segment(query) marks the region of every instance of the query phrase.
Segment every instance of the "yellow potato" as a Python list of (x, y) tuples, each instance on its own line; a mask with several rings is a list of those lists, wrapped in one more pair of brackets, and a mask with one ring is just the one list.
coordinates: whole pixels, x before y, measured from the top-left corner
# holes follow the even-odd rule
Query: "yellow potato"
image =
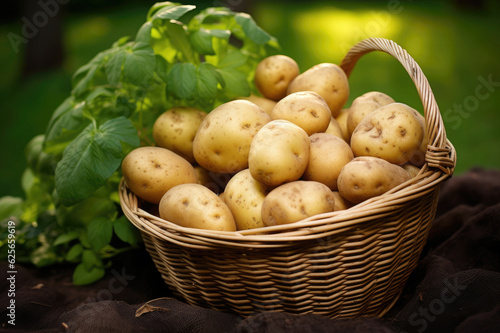
[(316, 133), (310, 136), (310, 148), (309, 161), (302, 179), (316, 181), (324, 184), (332, 190), (337, 190), (337, 179), (343, 167), (354, 158), (351, 148), (343, 139), (333, 135), (325, 133)]
[(409, 162), (415, 166), (420, 167), (418, 168), (422, 167), (425, 162), (425, 157), (427, 150), (427, 146), (429, 142), (426, 134), (425, 123), (425, 119), (419, 112), (418, 115), (424, 129), (424, 137), (420, 146), (419, 149), (413, 152), (410, 157)]
[(394, 164), (403, 165), (409, 161), (414, 151), (418, 150), (421, 145), (424, 135), (424, 128), (416, 110), (402, 103), (392, 103), (381, 107), (366, 116), (356, 128), (352, 135), (350, 143), (355, 156), (372, 156), (382, 158)]
[(335, 199), (331, 190), (326, 186), (318, 182), (299, 180), (284, 184), (272, 190), (266, 197), (262, 205), (262, 219), (265, 225), (269, 226), (285, 224), (296, 222), (311, 216), (334, 211), (335, 203)]
[(289, 94), (301, 91), (314, 91), (323, 97), (329, 107), (333, 117), (337, 117), (348, 99), (349, 95), (349, 85), (347, 76), (340, 66), (332, 63), (322, 63), (314, 66), (299, 75), (289, 84), (287, 94)]
[(276, 104), (277, 102), (274, 100), (252, 94), (250, 96), (241, 98), (249, 101), (252, 102), (260, 107), (269, 115), (270, 115), (272, 110)]
[(309, 159), (309, 150), (310, 142), (309, 137), (303, 129), (296, 125), (286, 120), (273, 120), (262, 127), (255, 136), (251, 144), (248, 160), (248, 163), (251, 174), (256, 180), (269, 186), (277, 186), (286, 182), (297, 180), (301, 177), (305, 170)]
[(340, 194), (347, 200), (356, 204), (366, 200), (370, 198), (378, 196), (403, 183), (411, 178), (410, 174), (400, 166), (395, 164), (390, 163), (380, 158), (368, 156), (364, 156), (355, 158), (343, 167), (338, 178), (338, 189)]
[(288, 87), (291, 81), (300, 73), (298, 65), (293, 58), (283, 55), (274, 55), (266, 58), (261, 61), (256, 68), (254, 81), (257, 88), (263, 96), (276, 101), (286, 96)]
[(208, 188), (217, 194), (223, 192), (226, 185), (233, 175), (233, 174), (222, 173), (218, 173), (210, 171), (198, 165), (195, 165), (194, 168), (198, 180), (198, 184), (200, 184)]
[(340, 138), (345, 141), (343, 135), (342, 130), (339, 124), (335, 118), (333, 117), (331, 117), (328, 128), (323, 132), (325, 133), (333, 135)]
[(193, 152), (197, 163), (209, 171), (221, 173), (235, 173), (248, 167), (248, 155), (251, 143), (254, 136), (260, 129), (263, 126), (271, 120), (268, 114), (263, 111), (259, 106), (249, 101), (240, 99), (225, 103), (216, 108), (205, 117), (197, 132), (193, 142)]
[(127, 185), (133, 193), (144, 200), (155, 204), (159, 203), (164, 193), (174, 186), (186, 183), (197, 183), (197, 178), (193, 166), (185, 159), (173, 152), (165, 148), (159, 147), (140, 147), (131, 151), (124, 159), (122, 163), (122, 173)]
[(184, 227), (221, 231), (236, 231), (236, 226), (233, 217), (228, 207), (220, 197), (209, 189), (199, 184), (182, 184), (172, 188), (164, 194), (159, 204), (159, 213), (161, 218)]
[(308, 135), (320, 132), (324, 132), (328, 127), (332, 118), (330, 110), (324, 99), (317, 93), (309, 91), (303, 91), (288, 95), (276, 103), (270, 115), (272, 120), (281, 119), (288, 120), (305, 130)]
[(412, 178), (416, 176), (417, 176), (420, 171), (420, 168), (410, 163), (407, 163), (402, 166), (406, 171), (408, 171)]
[(249, 169), (244, 169), (233, 176), (226, 186), (224, 194), (224, 200), (233, 214), (236, 224), (238, 230), (254, 229), (255, 228), (264, 227), (264, 223), (262, 221), (261, 212), (262, 204), (266, 196), (271, 190), (271, 188), (255, 180), (251, 175)]
[(335, 199), (334, 210), (335, 211), (345, 210), (350, 208), (354, 206), (355, 204), (347, 200), (337, 191), (332, 191), (333, 194)]
[(374, 111), (380, 107), (389, 104), (396, 102), (389, 96), (381, 92), (376, 91), (372, 91), (364, 94), (354, 99), (349, 109), (349, 112), (347, 118), (347, 127), (350, 137), (357, 126), (365, 116)]
[(153, 128), (153, 136), (154, 140), (158, 146), (169, 149), (183, 157), (191, 163), (195, 162), (193, 154), (193, 140), (202, 121), (205, 117), (206, 113), (195, 108), (185, 107), (176, 107), (166, 111), (159, 116), (154, 123)]
[[(347, 119), (349, 114), (349, 110), (348, 108), (344, 108), (336, 118), (334, 118), (336, 121), (340, 130), (341, 136), (344, 140), (345, 141), (349, 143), (350, 141), (350, 135), (347, 128)], [(325, 131), (328, 132), (328, 131), (329, 130)]]

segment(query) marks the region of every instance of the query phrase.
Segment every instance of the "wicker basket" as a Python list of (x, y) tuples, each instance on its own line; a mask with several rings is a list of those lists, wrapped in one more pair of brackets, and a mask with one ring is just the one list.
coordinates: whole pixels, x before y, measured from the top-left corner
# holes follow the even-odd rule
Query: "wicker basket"
[(120, 187), (121, 206), (128, 219), (141, 231), (146, 247), (163, 279), (174, 293), (189, 304), (235, 313), (245, 316), (271, 310), (300, 314), (311, 313), (340, 318), (367, 316), (383, 316), (396, 301), (419, 258), (436, 211), (440, 183), (452, 175), (456, 162), (455, 149), (447, 139), (439, 109), (427, 80), (417, 63), (399, 46), (390, 40), (371, 38), (359, 42), (348, 53), (341, 64), (348, 77), (359, 57), (374, 50), (386, 52), (401, 62), (415, 84), (423, 104), (429, 143), (421, 172), (413, 179), (379, 197), (370, 199), (348, 210), (317, 215), (296, 223), (238, 232), (218, 232), (181, 227), (157, 217), (141, 208), (141, 202), (127, 187), (123, 179)]

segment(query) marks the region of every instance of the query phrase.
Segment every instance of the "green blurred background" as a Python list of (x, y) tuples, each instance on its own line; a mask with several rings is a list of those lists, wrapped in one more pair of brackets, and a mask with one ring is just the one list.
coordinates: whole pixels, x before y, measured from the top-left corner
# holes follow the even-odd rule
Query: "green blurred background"
[[(441, 1), (391, 0), (377, 1), (270, 1), (213, 0), (209, 1), (180, 1), (186, 4), (195, 4), (201, 8), (209, 6), (223, 6), (250, 13), (258, 24), (280, 41), (282, 53), (296, 59), (302, 71), (318, 63), (325, 62), (339, 63), (350, 47), (358, 41), (370, 37), (382, 37), (391, 39), (406, 49), (419, 64), (430, 83), (444, 119), (448, 137), (458, 152), (458, 161), (455, 174), (459, 175), (475, 166), (500, 169), (500, 114), (497, 110), (500, 105), (500, 66), (498, 62), (500, 47), (499, 30), (500, 6), (494, 1), (445, 0)], [(61, 0), (57, 13), (34, 37), (16, 44), (14, 35), (23, 36), (23, 17), (29, 20), (42, 9), (39, 1), (6, 2), (1, 18), (0, 63), (1, 67), (0, 86), (0, 145), (3, 156), (0, 160), (0, 195), (22, 196), (21, 177), (26, 164), (24, 157), (24, 147), (31, 138), (44, 132), (53, 111), (69, 95), (71, 76), (75, 70), (86, 63), (97, 53), (107, 48), (121, 36), (133, 36), (145, 20), (147, 10), (156, 1), (103, 1)], [(372, 90), (384, 91), (398, 101), (422, 110), (421, 102), (413, 84), (400, 64), (391, 56), (381, 53), (371, 53), (364, 56), (356, 66), (350, 79), (351, 95), (348, 105), (355, 97)], [(48, 35), (51, 43), (37, 40)], [(45, 4), (57, 0), (40, 0)]]

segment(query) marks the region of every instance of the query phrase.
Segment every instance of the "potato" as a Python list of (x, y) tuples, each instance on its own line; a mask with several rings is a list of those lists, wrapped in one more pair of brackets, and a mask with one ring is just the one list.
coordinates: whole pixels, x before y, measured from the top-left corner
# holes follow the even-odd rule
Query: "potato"
[(218, 194), (224, 191), (224, 189), (228, 181), (232, 178), (233, 174), (212, 172), (198, 165), (195, 165), (194, 168), (198, 180), (198, 184), (203, 185), (211, 190), (215, 193)]
[(381, 92), (376, 91), (372, 91), (364, 94), (354, 99), (349, 109), (349, 112), (347, 118), (347, 127), (350, 137), (357, 126), (366, 115), (374, 111), (380, 107), (389, 104), (396, 102), (389, 96)]
[(405, 170), (409, 172), (409, 173), (412, 178), (416, 176), (417, 176), (420, 171), (420, 168), (410, 163), (407, 163), (402, 166)]
[(308, 135), (320, 132), (324, 132), (328, 127), (332, 118), (330, 110), (324, 99), (317, 93), (309, 91), (304, 91), (290, 94), (277, 102), (270, 114), (272, 120), (281, 119), (288, 120), (305, 130)]
[(299, 180), (284, 184), (275, 188), (266, 197), (262, 205), (262, 219), (265, 225), (269, 226), (285, 224), (296, 222), (311, 216), (334, 211), (335, 203), (335, 199), (331, 190), (326, 186), (318, 182)]
[(424, 128), (416, 110), (402, 103), (392, 103), (381, 107), (366, 116), (356, 128), (352, 135), (350, 143), (355, 156), (372, 156), (382, 158), (391, 163), (402, 165), (409, 161), (414, 151), (418, 150), (421, 145), (424, 135)]
[(153, 136), (154, 140), (158, 146), (169, 149), (183, 157), (191, 163), (195, 162), (193, 154), (193, 140), (202, 121), (205, 117), (206, 113), (195, 108), (187, 107), (175, 107), (166, 111), (159, 116), (154, 123), (153, 128)]
[(426, 133), (425, 123), (425, 119), (419, 112), (418, 115), (424, 129), (424, 137), (420, 146), (418, 150), (412, 152), (410, 157), (409, 162), (415, 166), (420, 167), (418, 168), (422, 167), (425, 162), (425, 156), (427, 152), (427, 146), (429, 142)]
[(273, 120), (261, 128), (254, 137), (250, 147), (248, 162), (251, 175), (258, 181), (269, 186), (277, 186), (286, 182), (297, 180), (301, 177), (305, 170), (309, 159), (309, 150), (310, 142), (309, 137), (303, 129), (296, 125), (286, 120)]
[(342, 130), (339, 124), (335, 118), (333, 117), (331, 117), (330, 122), (328, 128), (323, 132), (325, 133), (333, 135), (340, 138), (345, 141), (342, 132)]
[(250, 96), (241, 98), (249, 101), (252, 102), (260, 107), (269, 115), (270, 115), (272, 110), (276, 104), (277, 102), (268, 98), (263, 97), (252, 94)]
[(300, 91), (314, 91), (324, 98), (331, 111), (332, 117), (337, 117), (348, 99), (349, 95), (349, 85), (347, 76), (340, 66), (332, 63), (321, 63), (310, 68), (296, 77), (288, 86), (287, 94), (291, 94)]
[(251, 175), (249, 169), (244, 169), (233, 176), (226, 186), (224, 194), (224, 200), (232, 213), (238, 230), (254, 229), (265, 226), (262, 220), (261, 213), (262, 204), (266, 196), (271, 190), (271, 188), (255, 180)]
[(258, 130), (272, 119), (259, 106), (249, 101), (240, 99), (225, 103), (216, 108), (205, 117), (197, 132), (193, 142), (193, 152), (195, 159), (199, 165), (212, 172), (225, 173), (235, 173), (248, 167), (248, 157), (251, 141)]
[(337, 179), (343, 166), (354, 158), (352, 151), (349, 145), (342, 139), (333, 135), (325, 133), (316, 133), (310, 136), (310, 148), (309, 161), (302, 179), (316, 181), (324, 184), (332, 190), (337, 190)]
[(121, 167), (123, 176), (127, 185), (133, 193), (144, 200), (155, 204), (159, 203), (164, 193), (174, 186), (186, 183), (197, 183), (197, 178), (193, 166), (185, 159), (173, 152), (165, 148), (159, 147), (146, 146), (137, 148), (128, 153), (124, 159)]
[[(347, 125), (347, 118), (349, 114), (349, 108), (344, 108), (336, 118), (334, 118), (336, 121), (340, 130), (341, 136), (345, 141), (349, 143), (350, 141), (350, 133), (348, 132)], [(326, 132), (329, 132), (328, 128)]]
[(337, 191), (332, 191), (333, 194), (335, 199), (334, 210), (335, 211), (339, 211), (348, 209), (354, 206), (355, 204), (352, 203), (347, 200)]
[(279, 100), (286, 96), (288, 87), (291, 81), (300, 73), (298, 64), (290, 57), (283, 55), (273, 55), (264, 59), (257, 65), (255, 73), (254, 81), (257, 88), (264, 97), (274, 100)]
[(380, 158), (368, 156), (364, 156), (355, 158), (343, 167), (338, 178), (338, 189), (340, 194), (347, 200), (356, 204), (373, 197), (378, 196), (403, 183), (411, 178), (410, 174), (400, 166), (386, 161)]
[(159, 204), (159, 213), (161, 218), (184, 227), (221, 231), (236, 231), (236, 226), (233, 217), (228, 207), (220, 197), (209, 189), (199, 184), (181, 184), (172, 188), (164, 194)]

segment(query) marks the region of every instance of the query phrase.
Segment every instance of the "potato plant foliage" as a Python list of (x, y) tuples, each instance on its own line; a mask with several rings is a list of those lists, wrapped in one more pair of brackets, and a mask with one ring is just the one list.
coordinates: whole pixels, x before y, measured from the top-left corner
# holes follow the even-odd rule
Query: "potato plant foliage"
[(153, 4), (134, 38), (122, 37), (109, 48), (101, 52), (73, 74), (71, 93), (54, 112), (45, 133), (32, 139), (26, 148), (27, 168), (21, 180), (26, 198), (5, 197), (0, 199), (0, 243), (2, 260), (6, 255), (7, 223), (10, 219), (16, 221), (17, 262), (30, 262), (40, 267), (62, 262), (71, 262), (76, 265), (72, 281), (78, 285), (89, 284), (103, 277), (112, 256), (136, 247), (140, 241), (139, 234), (122, 213), (119, 206), (118, 185), (121, 178), (120, 164), (125, 155), (135, 147), (152, 143), (152, 131), (154, 120), (164, 111), (175, 106), (190, 106), (209, 112), (217, 106), (239, 96), (248, 96), (254, 91), (253, 76), (258, 62), (279, 48), (277, 41), (258, 26), (249, 14), (234, 12), (226, 8), (212, 7), (197, 11), (195, 6), (166, 2)]

